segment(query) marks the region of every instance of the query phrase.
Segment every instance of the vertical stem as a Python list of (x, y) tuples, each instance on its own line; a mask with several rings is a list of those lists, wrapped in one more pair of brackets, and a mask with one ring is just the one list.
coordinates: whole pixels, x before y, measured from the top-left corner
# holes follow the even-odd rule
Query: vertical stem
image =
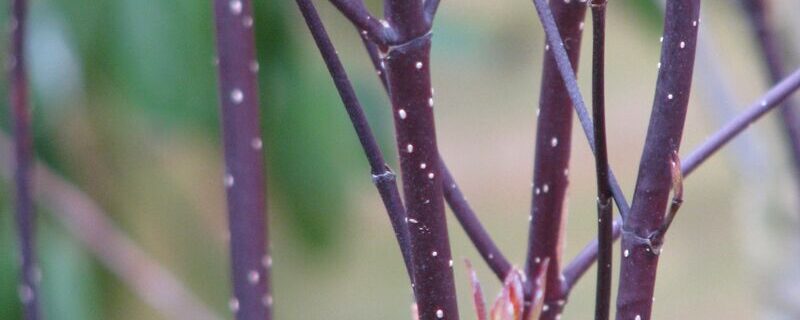
[(667, 2), (663, 43), (661, 55), (661, 65), (658, 76), (654, 103), (641, 161), (631, 210), (624, 222), (622, 240), (623, 255), (621, 265), (619, 292), (617, 303), (617, 319), (650, 319), (651, 315), (658, 260), (658, 255), (650, 246), (650, 236), (662, 226), (672, 184), (671, 163), (672, 155), (679, 151), (688, 104), (694, 63), (699, 17), (700, 0), (673, 0)]
[(14, 130), (15, 148), (16, 219), (21, 261), (19, 293), (23, 307), (25, 320), (39, 320), (39, 295), (38, 282), (39, 274), (36, 264), (35, 239), (35, 227), (36, 215), (32, 200), (33, 152), (33, 147), (30, 108), (28, 102), (28, 85), (24, 53), (27, 15), (27, 0), (13, 0), (11, 6), (11, 41), (8, 65), (10, 66), (9, 80), (10, 84), (10, 105)]
[[(573, 116), (572, 103), (553, 56), (550, 52), (552, 48), (547, 43), (543, 65), (541, 91), (538, 112), (531, 211), (528, 248), (526, 263), (526, 274), (528, 279), (535, 279), (539, 264), (549, 258), (549, 265), (546, 278), (545, 307), (542, 314), (542, 319), (554, 319), (561, 313), (563, 302), (559, 303), (564, 297), (562, 290), (561, 263), (562, 229), (565, 219), (563, 215), (568, 179), (568, 170), (571, 147), (571, 136)], [(579, 57), (583, 24), (586, 11), (586, 3), (577, 1), (567, 2), (554, 0), (551, 4), (557, 26), (564, 40), (564, 46), (571, 64), (577, 68)], [(531, 288), (527, 288), (526, 295), (536, 291)], [(528, 284), (535, 285), (530, 280)]]
[(612, 273), (613, 215), (612, 193), (608, 180), (608, 165), (605, 128), (604, 67), (606, 0), (592, 0), (591, 4), (593, 20), (593, 64), (592, 83), (594, 132), (596, 152), (595, 157), (597, 188), (598, 228), (598, 261), (596, 295), (595, 320), (608, 320), (610, 312), (611, 287)]
[[(453, 212), (461, 226), (485, 261), (495, 274), (499, 280), (503, 281), (511, 269), (511, 264), (499, 249), (481, 224), (472, 208), (470, 206), (444, 161), (440, 158), (440, 170), (442, 174), (443, 191), (445, 200)], [(377, 46), (366, 38), (362, 36), (363, 43), (384, 88), (388, 95), (389, 91), (386, 75), (379, 56)]]
[(261, 138), (257, 75), (258, 66), (255, 57), (252, 8), (250, 0), (214, 0), (218, 61), (220, 110), (222, 122), (225, 163), (225, 184), (227, 191), (233, 288), (234, 294), (230, 302), (231, 309), (239, 320), (262, 319), (271, 319), (272, 299), (269, 290), (269, 271), (271, 259), (267, 251), (266, 210), (263, 144)]
[[(785, 69), (779, 45), (776, 42), (776, 36), (773, 28), (767, 20), (768, 15), (766, 2), (762, 0), (742, 0), (742, 6), (754, 32), (755, 40), (758, 42), (759, 48), (766, 64), (770, 79), (773, 85), (781, 81), (785, 74)], [(797, 105), (788, 99), (784, 104), (780, 111), (782, 124), (783, 124), (796, 170), (797, 178), (800, 179), (800, 115), (798, 112)]]
[(397, 144), (399, 151), (405, 201), (409, 223), (409, 237), (411, 242), (414, 279), (414, 290), (418, 306), (420, 319), (459, 319), (458, 314), (448, 233), (444, 210), (442, 183), (433, 112), (433, 99), (430, 72), (430, 56), (431, 40), (429, 27), (425, 21), (422, 1), (388, 0), (384, 3), (387, 19), (396, 29), (402, 40), (399, 45), (387, 47), (384, 56), (395, 125)]

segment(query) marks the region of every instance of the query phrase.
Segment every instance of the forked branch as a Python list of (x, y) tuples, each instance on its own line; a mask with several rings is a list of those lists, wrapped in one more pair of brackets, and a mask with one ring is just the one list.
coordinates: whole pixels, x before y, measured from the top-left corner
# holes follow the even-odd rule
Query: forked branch
[(392, 44), (397, 42), (397, 36), (394, 30), (387, 20), (375, 18), (367, 9), (362, 0), (329, 0), (359, 31), (362, 35), (368, 38), (373, 42), (382, 45)]
[[(800, 89), (800, 69), (798, 69), (776, 85), (752, 104), (742, 113), (729, 122), (707, 139), (704, 143), (697, 147), (682, 161), (681, 172), (684, 180), (709, 158), (768, 112), (780, 106), (783, 101)], [(577, 281), (597, 259), (598, 249), (598, 242), (596, 238), (584, 248), (564, 269), (566, 288), (571, 289)], [(612, 236), (616, 239), (620, 236), (621, 220), (615, 219)]]

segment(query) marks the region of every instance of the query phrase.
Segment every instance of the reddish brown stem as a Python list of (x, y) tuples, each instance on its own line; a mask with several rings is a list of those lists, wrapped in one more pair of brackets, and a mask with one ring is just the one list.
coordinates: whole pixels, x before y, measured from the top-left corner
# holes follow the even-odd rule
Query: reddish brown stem
[[(440, 169), (442, 172), (444, 196), (447, 203), (453, 212), (463, 229), (487, 264), (501, 281), (506, 277), (511, 268), (511, 264), (499, 249), (481, 224), (477, 216), (460, 190), (457, 183), (447, 167), (444, 161), (440, 159)], [(388, 84), (385, 71), (381, 64), (381, 60), (379, 56), (377, 46), (366, 38), (362, 37), (366, 50), (370, 57), (377, 74), (388, 95)]]
[[(561, 258), (562, 230), (565, 217), (563, 216), (568, 179), (568, 170), (571, 147), (571, 135), (573, 116), (570, 97), (560, 73), (554, 57), (549, 52), (552, 48), (546, 43), (542, 75), (541, 95), (537, 112), (538, 116), (534, 162), (534, 173), (528, 247), (525, 266), (528, 279), (533, 279), (540, 263), (546, 259), (550, 261), (546, 277), (545, 307), (541, 319), (555, 319), (561, 312), (563, 304), (557, 302), (563, 298), (561, 275)], [(571, 65), (577, 69), (581, 43), (581, 39), (586, 10), (586, 3), (576, 1), (572, 2), (554, 1), (550, 6), (560, 33)], [(535, 288), (527, 288), (526, 295), (535, 292)]]
[(430, 28), (424, 17), (423, 3), (419, 1), (387, 0), (384, 7), (387, 20), (393, 25), (401, 39), (400, 44), (384, 48), (384, 60), (394, 118), (397, 144), (399, 153), (405, 201), (409, 223), (409, 235), (412, 251), (414, 287), (420, 319), (459, 319), (458, 314), (448, 233), (444, 210), (442, 183), (433, 112), (433, 102), (430, 73), (430, 53), (431, 41)]
[(624, 222), (622, 240), (623, 253), (617, 303), (617, 319), (650, 319), (651, 314), (658, 261), (658, 255), (649, 239), (663, 224), (672, 185), (671, 170), (672, 154), (679, 151), (689, 99), (694, 63), (699, 17), (700, 0), (674, 0), (668, 2), (666, 8), (663, 44), (654, 104), (641, 161), (631, 210)]
[(219, 79), (219, 96), (225, 160), (225, 184), (227, 192), (233, 289), (234, 294), (230, 302), (231, 309), (239, 320), (260, 319), (271, 319), (272, 299), (269, 289), (269, 271), (271, 260), (268, 251), (266, 225), (266, 195), (258, 97), (257, 65), (254, 38), (251, 0), (214, 0), (214, 7), (216, 27), (216, 44), (219, 61), (218, 69)]

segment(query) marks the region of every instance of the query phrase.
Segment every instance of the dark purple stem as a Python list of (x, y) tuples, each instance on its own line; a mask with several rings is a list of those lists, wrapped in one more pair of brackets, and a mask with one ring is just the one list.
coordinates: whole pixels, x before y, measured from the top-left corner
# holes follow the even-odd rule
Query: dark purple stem
[(672, 155), (678, 153), (688, 106), (694, 63), (697, 36), (700, 0), (674, 0), (667, 2), (661, 60), (652, 113), (639, 170), (631, 211), (624, 221), (622, 240), (623, 255), (622, 259), (617, 304), (617, 319), (650, 319), (652, 307), (659, 253), (652, 249), (651, 236), (661, 228), (668, 203), (672, 182)]
[(593, 65), (592, 82), (594, 133), (596, 148), (595, 158), (597, 185), (598, 228), (598, 260), (595, 315), (596, 320), (609, 320), (610, 312), (613, 248), (613, 212), (612, 193), (608, 181), (608, 164), (605, 127), (605, 103), (604, 72), (606, 8), (607, 0), (592, 0), (591, 4), (593, 20)]
[[(503, 281), (511, 268), (511, 264), (499, 249), (481, 224), (475, 213), (469, 205), (466, 199), (461, 192), (456, 182), (450, 173), (445, 163), (440, 159), (440, 169), (443, 175), (443, 180), (444, 196), (446, 201), (464, 230), (484, 260), (497, 276), (499, 280)], [(372, 61), (374, 67), (388, 95), (388, 85), (384, 68), (381, 65), (381, 61), (377, 51), (377, 46), (366, 39), (362, 37), (366, 49)]]
[(29, 320), (39, 319), (39, 291), (38, 284), (40, 275), (38, 271), (35, 246), (35, 230), (36, 214), (32, 198), (33, 154), (33, 146), (30, 110), (28, 100), (28, 82), (25, 61), (25, 42), (27, 14), (27, 0), (13, 0), (11, 4), (11, 35), (10, 54), (8, 58), (10, 90), (10, 105), (14, 131), (15, 147), (15, 163), (16, 219), (21, 262), (20, 279), (18, 290), (19, 296), (23, 305), (24, 319)]
[(469, 205), (465, 198), (445, 164), (443, 160), (440, 160), (440, 166), (444, 187), (444, 196), (462, 227), (469, 238), (488, 265), (499, 279), (504, 279), (512, 268), (511, 264), (507, 259), (500, 251), (480, 222), (473, 210)]
[[(774, 84), (780, 81), (785, 75), (785, 69), (779, 45), (776, 42), (776, 36), (773, 28), (768, 21), (767, 3), (762, 0), (742, 0), (743, 11), (747, 16), (752, 28), (754, 31), (755, 40), (759, 43), (759, 48), (764, 59), (768, 70), (771, 82)], [(780, 117), (782, 121), (789, 144), (791, 154), (794, 162), (795, 172), (800, 180), (800, 115), (798, 112), (797, 105), (788, 99), (780, 110)]]
[[(780, 106), (781, 103), (800, 88), (800, 68), (773, 87), (753, 104), (744, 112), (736, 117), (711, 136), (701, 145), (682, 160), (681, 169), (685, 179), (698, 168), (698, 167), (725, 145), (768, 112)], [(564, 272), (566, 287), (570, 290), (577, 281), (591, 266), (597, 260), (598, 242), (596, 238), (589, 244), (565, 267)], [(621, 234), (620, 229), (621, 222), (618, 218), (614, 221), (613, 232), (613, 238), (617, 239)]]
[[(571, 137), (573, 114), (569, 93), (559, 72), (558, 65), (552, 54), (545, 54), (544, 58), (538, 111), (533, 184), (528, 246), (525, 267), (527, 279), (536, 279), (540, 263), (549, 258), (549, 265), (546, 277), (546, 288), (544, 302), (547, 307), (543, 309), (541, 319), (555, 319), (561, 314), (563, 303), (556, 303), (563, 298), (561, 275), (561, 249), (563, 241), (564, 207), (568, 181), (568, 171), (571, 147)], [(564, 40), (564, 47), (571, 66), (577, 66), (580, 52), (582, 33), (586, 10), (586, 3), (575, 2), (553, 1), (552, 12), (558, 29)], [(536, 292), (535, 282), (527, 281), (526, 295)], [(544, 51), (551, 51), (551, 45), (547, 44)], [(569, 72), (574, 76), (577, 69)]]
[(309, 0), (297, 0), (297, 4), (302, 14), (329, 71), (358, 137), (371, 168), (372, 177), (381, 197), (388, 214), (403, 256), (408, 273), (412, 283), (411, 263), (409, 237), (405, 209), (401, 200), (394, 174), (385, 163), (384, 158), (366, 118), (362, 107), (348, 78), (345, 70), (319, 16), (313, 3)]
[(216, 27), (216, 42), (218, 58), (219, 90), (220, 111), (222, 124), (225, 165), (225, 182), (228, 206), (233, 288), (234, 294), (229, 305), (238, 320), (271, 319), (272, 299), (269, 288), (269, 271), (271, 264), (267, 241), (266, 200), (263, 145), (261, 137), (257, 74), (258, 66), (255, 54), (251, 0), (214, 0), (214, 7)]
[[(565, 47), (565, 41), (559, 33), (555, 19), (546, 0), (533, 0), (535, 6), (539, 16), (539, 19), (545, 31), (548, 43), (550, 46), (550, 51), (554, 58), (570, 99), (575, 110), (585, 136), (592, 151), (595, 152), (594, 131), (592, 121), (578, 85), (574, 70)], [(613, 194), (615, 202), (623, 218), (629, 209), (628, 203), (616, 179), (612, 169), (609, 167), (609, 181)]]
[(386, 17), (400, 36), (400, 44), (384, 48), (384, 57), (396, 132), (396, 137), (399, 153), (405, 201), (409, 223), (409, 229), (412, 252), (414, 287), (420, 319), (458, 319), (458, 313), (447, 225), (444, 213), (442, 182), (434, 121), (430, 68), (431, 35), (429, 26), (425, 20), (422, 1), (387, 0), (384, 7)]

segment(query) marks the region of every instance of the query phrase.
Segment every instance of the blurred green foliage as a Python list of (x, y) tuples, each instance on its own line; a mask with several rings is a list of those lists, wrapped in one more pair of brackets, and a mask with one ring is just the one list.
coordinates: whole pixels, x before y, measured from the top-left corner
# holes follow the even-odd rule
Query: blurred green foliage
[[(119, 173), (127, 169), (138, 169), (130, 163), (152, 160), (159, 138), (187, 134), (220, 150), (211, 6), (208, 1), (116, 0), (45, 0), (31, 2), (28, 50), (37, 155), (61, 174), (81, 185), (127, 228), (137, 228), (136, 217), (119, 216), (131, 208), (120, 208), (120, 198), (136, 197), (125, 186), (135, 182), (114, 182), (142, 172)], [(290, 30), (291, 2), (258, 2), (256, 6), (257, 38), (261, 66), (262, 111), (268, 166), (270, 203), (275, 220), (285, 221), (300, 241), (301, 248), (318, 254), (327, 252), (339, 242), (347, 219), (347, 177), (359, 175), (368, 180), (367, 171), (360, 166), (363, 161), (329, 78), (324, 74), (308, 68)], [(45, 313), (60, 319), (108, 319), (96, 301), (98, 293), (96, 266), (64, 230), (50, 219), (40, 218), (39, 246), (45, 277)], [(19, 316), (14, 281), (16, 273), (13, 222), (9, 202), (3, 197), (0, 244), (6, 253), (0, 260), (0, 319), (14, 319)], [(86, 164), (75, 164), (80, 161), (96, 162), (110, 170), (85, 177)], [(78, 141), (64, 146), (64, 135), (78, 131), (90, 142)], [(7, 101), (2, 98), (1, 127), (8, 133)], [(82, 143), (92, 144), (88, 150), (94, 152), (75, 159), (72, 153), (88, 151)], [(144, 139), (138, 135), (142, 129), (148, 132)], [(181, 201), (180, 193), (174, 193), (176, 203)], [(205, 255), (202, 250), (195, 250), (194, 256)], [(0, 23), (7, 21), (4, 8)], [(218, 165), (220, 158), (208, 160)]]

